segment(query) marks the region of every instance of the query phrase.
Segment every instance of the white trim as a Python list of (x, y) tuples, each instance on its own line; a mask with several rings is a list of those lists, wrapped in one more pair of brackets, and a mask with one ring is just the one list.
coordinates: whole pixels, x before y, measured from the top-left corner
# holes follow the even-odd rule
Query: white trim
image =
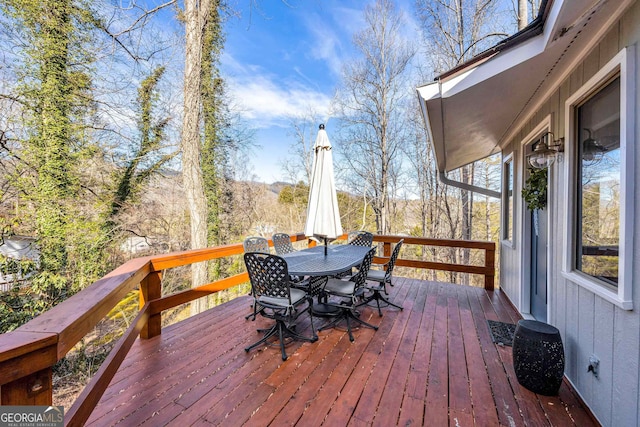
[(507, 211), (505, 207), (508, 203), (508, 192), (505, 186), (509, 177), (504, 175), (505, 168), (505, 164), (509, 163), (511, 169), (512, 185), (511, 189), (512, 193), (511, 200), (512, 207), (511, 218), (509, 218), (509, 222), (511, 225), (511, 239), (505, 238), (504, 231), (501, 234), (501, 242), (503, 246), (513, 249), (515, 248), (516, 236), (516, 187), (516, 163), (513, 152), (503, 157), (502, 162), (502, 198), (501, 202), (503, 206), (501, 210), (501, 229), (503, 229), (505, 225), (505, 215)]
[[(521, 237), (521, 251), (520, 256), (522, 268), (520, 270), (520, 310), (523, 315), (531, 315), (531, 235), (530, 231), (532, 226), (529, 217), (529, 211), (526, 207), (525, 201), (520, 197), (520, 220), (521, 226), (519, 230)], [(529, 145), (544, 133), (552, 130), (552, 116), (549, 114), (540, 121), (520, 142), (521, 146), (519, 158), (521, 166), (520, 171), (520, 183), (519, 192), (521, 192), (525, 182), (525, 173), (527, 169), (526, 151), (525, 147)], [(553, 261), (550, 256), (550, 251), (547, 249), (547, 296), (548, 300), (547, 305), (547, 322), (549, 318), (551, 303), (553, 295), (550, 291), (550, 287), (551, 269)], [(551, 212), (552, 206), (552, 198), (548, 192), (547, 216)], [(547, 227), (547, 242), (551, 242), (549, 233), (552, 227)], [(559, 162), (555, 161), (551, 168)], [(547, 181), (550, 182), (550, 174)]]
[[(616, 55), (566, 101), (565, 109), (566, 138), (565, 143), (568, 160), (565, 170), (565, 189), (564, 248), (562, 272), (563, 277), (592, 292), (598, 296), (625, 310), (633, 310), (632, 285), (632, 277), (634, 222), (634, 163), (635, 95), (635, 45), (622, 50)], [(575, 131), (575, 106), (594, 94), (594, 90), (618, 73), (620, 74), (620, 94), (621, 114), (620, 121), (621, 131), (620, 136), (621, 164), (620, 236), (619, 269), (619, 277), (617, 290), (607, 286), (604, 282), (574, 269), (575, 259), (574, 210), (576, 206), (575, 194), (576, 176), (575, 158), (576, 154)]]

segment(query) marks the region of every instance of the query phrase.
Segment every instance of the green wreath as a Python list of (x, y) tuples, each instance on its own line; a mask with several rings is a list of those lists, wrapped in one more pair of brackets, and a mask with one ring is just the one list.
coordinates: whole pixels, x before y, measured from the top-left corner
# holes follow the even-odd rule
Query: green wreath
[(529, 210), (537, 210), (544, 209), (547, 204), (547, 168), (543, 169), (529, 169), (530, 173), (525, 183), (522, 193), (523, 198), (527, 204)]

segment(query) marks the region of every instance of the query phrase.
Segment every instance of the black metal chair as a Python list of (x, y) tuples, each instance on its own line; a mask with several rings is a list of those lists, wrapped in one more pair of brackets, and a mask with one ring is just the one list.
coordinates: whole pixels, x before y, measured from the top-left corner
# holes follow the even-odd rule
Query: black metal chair
[[(348, 233), (347, 244), (355, 246), (372, 247), (373, 241), (373, 234), (369, 232), (365, 231), (354, 231)], [(342, 278), (353, 275), (353, 269), (349, 269), (335, 275), (336, 278)]]
[(352, 330), (352, 322), (378, 330), (377, 326), (368, 323), (359, 318), (360, 313), (356, 310), (357, 304), (357, 299), (362, 295), (362, 288), (365, 283), (367, 274), (371, 265), (376, 248), (372, 248), (365, 256), (361, 264), (357, 273), (348, 280), (341, 280), (333, 278), (329, 278), (323, 290), (331, 297), (343, 298), (343, 300), (338, 302), (328, 300), (326, 305), (338, 308), (340, 312), (329, 322), (318, 329), (322, 330), (337, 326), (342, 320), (346, 320), (347, 329), (350, 341), (354, 341)]
[(404, 239), (402, 239), (395, 246), (391, 256), (382, 270), (369, 270), (366, 280), (376, 282), (375, 284), (365, 284), (364, 289), (371, 291), (370, 295), (365, 296), (363, 301), (357, 305), (363, 305), (368, 304), (372, 301), (376, 302), (379, 314), (379, 316), (382, 316), (381, 305), (381, 300), (385, 306), (392, 306), (403, 310), (402, 306), (392, 303), (381, 293), (388, 294), (386, 286), (387, 283), (391, 284), (394, 266), (403, 243)]
[(247, 237), (243, 242), (243, 248), (245, 253), (250, 252), (257, 252), (269, 254), (270, 252), (268, 241), (269, 240), (263, 237), (253, 236), (251, 237)]
[[(258, 236), (253, 236), (245, 238), (243, 242), (243, 248), (245, 253), (254, 252), (269, 254), (270, 252), (268, 241), (266, 238)], [(254, 300), (252, 304), (253, 311), (254, 312), (244, 317), (246, 319), (252, 318), (252, 320), (255, 320), (257, 315), (262, 309), (256, 301), (256, 297), (252, 291), (251, 295), (253, 296)]]
[(295, 251), (293, 246), (289, 235), (285, 233), (275, 233), (272, 237), (274, 248), (277, 255), (282, 255), (290, 253)]
[[(286, 342), (288, 338), (310, 342), (315, 342), (318, 338), (315, 332), (311, 310), (313, 302), (311, 297), (301, 290), (290, 287), (287, 263), (284, 259), (276, 255), (269, 255), (257, 252), (251, 252), (244, 255), (244, 260), (251, 283), (253, 293), (257, 302), (262, 308), (260, 315), (276, 320), (274, 325), (266, 330), (258, 330), (265, 333), (260, 340), (245, 348), (246, 352), (265, 343), (273, 336), (278, 337), (282, 354), (282, 360), (287, 360), (287, 355), (285, 349)], [(303, 336), (294, 330), (296, 321), (303, 312), (309, 312), (312, 333), (311, 337)], [(307, 307), (299, 309), (306, 301)]]
[[(293, 246), (289, 235), (285, 233), (277, 233), (272, 236), (272, 240), (276, 254), (279, 255), (283, 255), (297, 251)], [(309, 281), (303, 277), (299, 276), (290, 276), (290, 280), (292, 281), (292, 286), (300, 288), (304, 288), (304, 286), (308, 286), (308, 283), (303, 283)]]
[(371, 247), (373, 243), (373, 234), (369, 232), (365, 231), (355, 231), (348, 234), (347, 244), (356, 246), (360, 246)]

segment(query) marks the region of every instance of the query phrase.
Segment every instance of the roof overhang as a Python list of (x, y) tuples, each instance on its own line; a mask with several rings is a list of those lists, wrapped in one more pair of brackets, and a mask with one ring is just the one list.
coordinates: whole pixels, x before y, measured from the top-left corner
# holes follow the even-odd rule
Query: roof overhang
[(515, 134), (519, 126), (533, 114), (591, 49), (634, 0), (555, 0), (548, 3), (543, 14), (531, 26), (459, 67), (438, 77), (435, 82), (416, 88), (428, 135), (434, 149), (438, 170), (448, 172), (501, 151)]

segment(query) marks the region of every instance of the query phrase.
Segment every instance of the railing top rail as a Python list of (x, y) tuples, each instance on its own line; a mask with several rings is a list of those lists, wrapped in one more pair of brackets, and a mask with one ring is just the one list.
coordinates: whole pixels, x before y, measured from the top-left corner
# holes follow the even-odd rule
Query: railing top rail
[(149, 257), (132, 259), (116, 269), (75, 295), (62, 302), (46, 312), (16, 329), (16, 332), (24, 332), (54, 334), (58, 336), (58, 357), (61, 358), (102, 319), (125, 297), (128, 292), (136, 288), (143, 279), (152, 271)]
[(440, 239), (422, 237), (418, 237), (399, 235), (374, 235), (374, 241), (385, 243), (397, 243), (399, 240), (404, 239), (404, 244), (414, 244), (428, 246), (453, 247), (489, 250), (495, 250), (495, 242), (482, 241), (466, 240)]

